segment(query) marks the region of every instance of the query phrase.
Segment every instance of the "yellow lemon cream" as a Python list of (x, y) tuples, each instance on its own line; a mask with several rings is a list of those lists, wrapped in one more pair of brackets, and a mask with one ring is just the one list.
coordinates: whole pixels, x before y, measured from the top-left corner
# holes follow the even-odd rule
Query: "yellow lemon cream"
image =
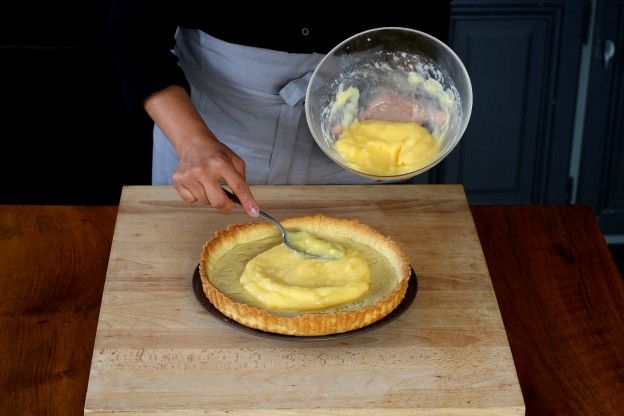
[(385, 176), (399, 175), (415, 171), (432, 163), (440, 151), (438, 141), (422, 126), (414, 122), (399, 122), (376, 120), (363, 120), (354, 122), (342, 131), (335, 145), (337, 151), (351, 169), (374, 175)]
[(306, 257), (295, 253), (283, 244), (275, 246), (251, 259), (246, 265), (239, 281), (246, 293), (266, 307), (283, 310), (318, 310), (349, 302), (360, 297), (369, 290), (371, 272), (367, 262), (357, 250), (321, 239), (307, 232), (296, 232), (293, 238), (298, 248), (302, 248), (305, 252), (332, 257), (334, 259), (326, 260)]
[(291, 231), (289, 234), (289, 243), (297, 250), (313, 255), (327, 257), (336, 259), (345, 256), (344, 248), (338, 244), (319, 238), (313, 234), (305, 231)]

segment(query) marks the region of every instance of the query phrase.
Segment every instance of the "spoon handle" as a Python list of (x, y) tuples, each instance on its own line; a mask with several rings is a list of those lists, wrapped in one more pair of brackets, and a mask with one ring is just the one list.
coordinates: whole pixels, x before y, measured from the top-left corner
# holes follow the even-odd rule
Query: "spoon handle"
[[(262, 211), (259, 211), (259, 215), (273, 223), (276, 226), (280, 232), (283, 238), (285, 238), (286, 231), (283, 227), (279, 222), (269, 215)], [(242, 204), (238, 197), (233, 193), (226, 189), (222, 187), (222, 189), (231, 200), (236, 203), (242, 206)]]
[[(319, 259), (326, 260), (333, 259), (332, 257), (313, 254), (303, 251), (297, 247), (292, 244), (287, 237), (288, 233), (286, 229), (282, 226), (280, 222), (261, 210), (260, 209), (259, 215), (264, 218), (271, 222), (279, 231), (282, 237), (284, 244), (291, 250), (298, 254)], [(228, 190), (222, 187), (222, 189), (229, 198), (234, 202), (242, 206), (242, 204), (239, 199), (235, 194)]]
[(235, 203), (242, 206), (242, 204), (239, 198), (233, 193), (226, 189), (222, 187), (222, 189), (229, 198)]

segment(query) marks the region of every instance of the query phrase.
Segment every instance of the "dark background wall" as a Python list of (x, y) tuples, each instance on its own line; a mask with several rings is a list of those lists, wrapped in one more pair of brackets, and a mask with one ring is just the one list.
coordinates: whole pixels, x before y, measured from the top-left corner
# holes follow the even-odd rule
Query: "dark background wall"
[[(606, 234), (619, 235), (624, 243), (624, 172), (623, 95), (624, 0), (453, 0), (449, 42), (465, 63), (472, 79), (475, 102), (471, 122), (458, 148), (438, 167), (413, 179), (418, 183), (463, 183), (471, 203), (585, 203), (593, 209)], [(100, 1), (23, 2), (0, 6), (0, 93), (2, 97), (0, 163), (0, 203), (117, 204), (122, 185), (149, 184), (151, 167), (151, 123), (145, 114), (128, 114), (122, 102), (120, 81), (110, 59), (104, 35), (110, 0)], [(582, 64), (582, 48), (586, 51), (586, 95), (579, 86), (579, 69)], [(610, 41), (615, 52), (608, 64), (604, 57)], [(576, 111), (581, 100), (588, 111)]]
[(2, 114), (2, 144), (0, 148), (0, 203), (111, 204), (117, 204), (123, 184), (148, 184), (150, 180), (151, 148), (151, 124), (144, 114), (128, 114), (121, 99), (120, 81), (111, 63), (104, 36), (109, 1), (86, 1), (74, 4), (53, 2), (4, 6), (0, 14), (0, 90), (4, 102)]

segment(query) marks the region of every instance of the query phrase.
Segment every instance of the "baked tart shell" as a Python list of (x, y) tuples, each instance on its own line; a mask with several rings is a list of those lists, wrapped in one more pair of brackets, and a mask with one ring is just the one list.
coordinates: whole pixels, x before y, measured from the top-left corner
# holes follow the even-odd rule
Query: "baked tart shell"
[(406, 255), (396, 243), (373, 228), (356, 220), (317, 215), (294, 217), (281, 221), (285, 227), (314, 233), (322, 238), (341, 237), (347, 238), (375, 249), (385, 257), (396, 272), (396, 286), (388, 294), (375, 304), (357, 310), (326, 313), (320, 312), (306, 312), (293, 316), (280, 316), (247, 304), (234, 301), (214, 286), (210, 279), (210, 274), (216, 262), (227, 252), (235, 246), (279, 234), (271, 223), (254, 223), (228, 226), (225, 230), (218, 231), (202, 248), (199, 270), (204, 293), (217, 310), (241, 324), (251, 328), (278, 334), (301, 336), (316, 336), (341, 333), (365, 327), (383, 318), (395, 309), (402, 301), (406, 292), (410, 275), (410, 267)]

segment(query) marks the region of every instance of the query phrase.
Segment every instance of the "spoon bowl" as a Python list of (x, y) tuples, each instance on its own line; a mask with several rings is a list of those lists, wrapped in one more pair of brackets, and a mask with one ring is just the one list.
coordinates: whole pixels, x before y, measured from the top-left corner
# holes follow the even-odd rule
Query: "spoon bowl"
[[(332, 260), (336, 258), (328, 255), (319, 255), (305, 250), (305, 248), (295, 242), (292, 236), (292, 233), (282, 226), (281, 223), (265, 212), (260, 210), (259, 215), (272, 223), (277, 228), (281, 235), (284, 243), (288, 248), (296, 254), (306, 257), (323, 260)], [(224, 188), (222, 188), (228, 197), (234, 202), (242, 206), (242, 204), (238, 197), (233, 193)]]

